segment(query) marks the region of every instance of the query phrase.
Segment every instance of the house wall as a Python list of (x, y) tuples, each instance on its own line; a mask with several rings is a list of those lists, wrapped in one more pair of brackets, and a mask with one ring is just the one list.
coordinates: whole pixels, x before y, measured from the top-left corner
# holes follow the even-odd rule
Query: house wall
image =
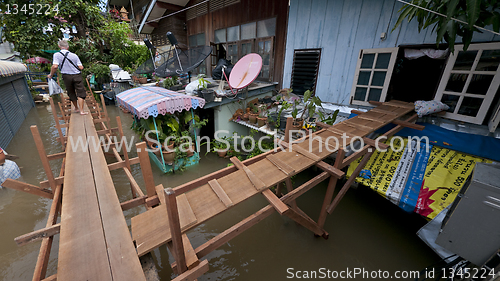
[(152, 43), (156, 46), (160, 46), (171, 45), (167, 38), (166, 35), (167, 32), (172, 32), (176, 38), (178, 42), (187, 45), (187, 34), (185, 28), (186, 17), (185, 13), (176, 13), (175, 15), (167, 17), (159, 21), (159, 25), (155, 28), (151, 34), (151, 39)]
[[(405, 19), (402, 25), (391, 33), (399, 15), (398, 10), (404, 5), (394, 0), (290, 0), (290, 4), (283, 76), (283, 88), (290, 87), (294, 49), (322, 48), (316, 87), (316, 94), (324, 101), (345, 105), (349, 104), (349, 98), (358, 56), (361, 49), (398, 47), (399, 45), (435, 43), (435, 35), (430, 28), (419, 33), (416, 20), (409, 24)], [(472, 42), (500, 41), (500, 37), (489, 33), (476, 33)], [(388, 34), (386, 40), (381, 40), (380, 35), (384, 32)], [(457, 43), (462, 41), (459, 37)]]
[[(283, 76), (284, 53), (287, 25), (288, 0), (276, 0), (272, 1), (264, 0), (241, 0), (240, 2), (214, 11), (187, 21), (187, 34), (188, 36), (200, 33), (205, 33), (206, 46), (214, 41), (214, 31), (223, 28), (234, 26), (265, 19), (276, 17), (276, 33), (274, 45), (274, 70), (273, 74), (274, 80), (280, 83)], [(196, 2), (192, 0), (186, 6), (191, 6)], [(208, 68), (209, 60), (206, 60)]]
[(5, 77), (0, 77), (0, 147), (6, 148), (20, 127), (29, 112), (34, 105), (34, 103), (25, 78), (23, 73)]

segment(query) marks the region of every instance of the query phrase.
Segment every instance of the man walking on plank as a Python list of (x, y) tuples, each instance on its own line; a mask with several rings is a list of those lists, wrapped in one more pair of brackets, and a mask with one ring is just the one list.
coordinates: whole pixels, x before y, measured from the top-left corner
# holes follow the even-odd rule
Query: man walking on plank
[(84, 112), (84, 101), (86, 97), (86, 92), (83, 83), (81, 73), (83, 66), (78, 56), (68, 50), (70, 46), (66, 40), (59, 40), (58, 45), (61, 50), (53, 55), (53, 63), (50, 74), (46, 77), (52, 79), (53, 74), (57, 71), (58, 67), (61, 71), (63, 80), (66, 87), (67, 93), (71, 101), (75, 107), (75, 112), (79, 112), (83, 115), (88, 114), (88, 112)]

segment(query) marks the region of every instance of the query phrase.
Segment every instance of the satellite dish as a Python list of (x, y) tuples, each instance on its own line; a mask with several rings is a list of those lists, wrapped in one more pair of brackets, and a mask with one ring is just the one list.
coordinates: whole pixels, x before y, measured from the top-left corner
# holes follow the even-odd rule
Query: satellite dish
[(238, 61), (233, 67), (229, 76), (229, 85), (234, 89), (241, 89), (246, 87), (252, 83), (256, 79), (260, 72), (262, 67), (262, 57), (255, 53), (250, 53), (245, 56)]
[[(194, 69), (198, 67), (211, 54), (212, 48), (209, 46), (201, 46), (190, 48), (186, 50), (179, 47), (180, 45), (175, 37), (171, 32), (167, 32), (167, 37), (173, 48), (154, 57), (151, 61), (147, 61), (137, 68), (136, 73), (143, 74), (151, 73), (155, 72), (156, 76), (162, 77), (175, 76), (188, 73), (188, 74)], [(161, 66), (156, 67), (157, 65)]]
[(156, 75), (160, 77), (166, 77), (170, 76), (183, 74), (188, 73), (203, 63), (207, 57), (211, 54), (211, 46), (200, 46), (198, 47), (193, 47), (187, 50), (180, 50), (175, 48), (161, 54), (160, 55), (160, 61), (161, 65), (155, 70)]
[[(230, 74), (228, 79), (223, 68), (222, 74), (228, 82), (231, 92), (235, 97), (237, 94), (239, 89), (245, 88), (249, 85), (256, 79), (260, 72), (262, 67), (262, 57), (258, 54), (254, 53), (250, 53), (245, 56), (238, 61), (233, 67)], [(216, 91), (219, 96), (227, 96), (228, 92), (224, 91), (221, 87)]]

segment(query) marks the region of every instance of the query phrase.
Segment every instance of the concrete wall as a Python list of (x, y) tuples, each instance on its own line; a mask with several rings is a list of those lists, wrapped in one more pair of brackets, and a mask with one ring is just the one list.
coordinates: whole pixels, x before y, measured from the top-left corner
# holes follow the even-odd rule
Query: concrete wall
[[(348, 105), (357, 59), (360, 49), (383, 48), (396, 47), (400, 45), (415, 44), (435, 44), (435, 34), (431, 32), (431, 28), (418, 32), (417, 24), (415, 20), (409, 24), (406, 20), (399, 28), (391, 32), (399, 15), (398, 10), (404, 5), (394, 0), (290, 0), (290, 5), (284, 67), (283, 88), (290, 87), (294, 49), (322, 48), (316, 90), (317, 95), (324, 101)], [(475, 34), (473, 42), (500, 41), (500, 37), (487, 32)], [(381, 40), (380, 35), (384, 32), (388, 34), (386, 40)], [(462, 42), (459, 37), (456, 42)]]
[[(218, 134), (219, 137), (225, 136), (229, 137), (235, 132), (240, 136), (245, 136), (250, 134), (250, 128), (231, 121), (229, 120), (237, 110), (242, 107), (242, 103), (235, 102), (231, 103), (219, 106), (213, 108), (214, 112), (214, 123), (215, 132), (222, 130), (226, 130), (230, 133), (225, 134), (221, 133)], [(250, 97), (245, 101), (250, 101), (256, 98), (262, 98), (266, 96), (271, 96), (272, 92), (271, 91), (255, 96)]]

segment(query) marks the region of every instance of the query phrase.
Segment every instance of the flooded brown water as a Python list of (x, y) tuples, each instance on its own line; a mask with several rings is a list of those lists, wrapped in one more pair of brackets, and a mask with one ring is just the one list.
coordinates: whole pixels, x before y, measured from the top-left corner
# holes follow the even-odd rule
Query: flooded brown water
[[(329, 239), (317, 238), (309, 231), (277, 213), (270, 216), (204, 258), (210, 262), (210, 271), (197, 280), (286, 280), (292, 272), (321, 270), (341, 271), (363, 268), (368, 271), (385, 270), (392, 274), (404, 270), (419, 271), (437, 261), (438, 257), (414, 234), (426, 221), (416, 215), (406, 213), (393, 204), (364, 187), (349, 190), (339, 206), (327, 219), (325, 228), (330, 234)], [(8, 189), (0, 189), (0, 280), (31, 280), (41, 243), (35, 242), (19, 248), (14, 241), (14, 237), (45, 227), (51, 200)], [(10, 153), (21, 157), (16, 161), (21, 168), (23, 181), (36, 185), (46, 177), (29, 129), (30, 125), (38, 126), (48, 154), (60, 152), (61, 147), (57, 140), (57, 131), (48, 105), (37, 105), (29, 114), (19, 131), (6, 149)], [(255, 196), (188, 232), (188, 236), (195, 248), (266, 205), (267, 201), (262, 196)], [(202, 154), (200, 164), (189, 168), (183, 173), (164, 175), (153, 165), (155, 184), (161, 183), (166, 187), (173, 187), (225, 167), (228, 161), (211, 154)], [(326, 188), (327, 180), (305, 194), (297, 200), (299, 207), (316, 221)], [(164, 246), (152, 252), (162, 281), (175, 277), (169, 265), (173, 260)], [(130, 187), (124, 173), (118, 169), (111, 173), (121, 202), (131, 198)], [(129, 129), (132, 121), (131, 116), (110, 105), (108, 110), (115, 128), (114, 116), (121, 116), (126, 135), (131, 136), (135, 134)], [(56, 234), (47, 276), (54, 274), (57, 267), (58, 237)], [(310, 170), (297, 176), (293, 181), (296, 187), (318, 173)], [(128, 223), (132, 217), (145, 210), (141, 207), (124, 212)], [(139, 166), (135, 165), (132, 172), (140, 186), (144, 186)], [(61, 160), (51, 162), (54, 173), (58, 176)], [(359, 277), (353, 280), (363, 280)]]

